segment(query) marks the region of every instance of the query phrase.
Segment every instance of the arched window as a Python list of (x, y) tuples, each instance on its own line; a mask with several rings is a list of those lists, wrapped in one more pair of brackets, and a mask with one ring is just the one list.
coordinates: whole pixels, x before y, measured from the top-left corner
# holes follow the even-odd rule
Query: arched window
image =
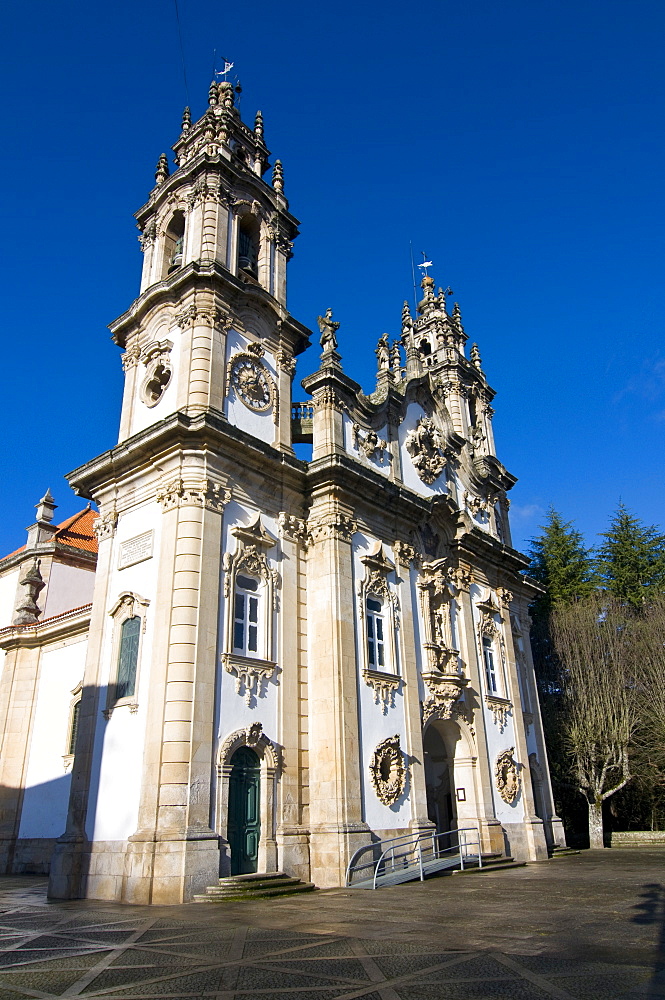
[(259, 225), (257, 219), (249, 213), (240, 219), (238, 237), (238, 270), (243, 272), (258, 280), (259, 233)]
[(366, 619), (368, 668), (373, 671), (390, 669), (388, 650), (386, 643), (384, 606), (382, 600), (379, 596), (371, 594), (366, 598)]
[(245, 656), (255, 657), (260, 655), (260, 629), (261, 625), (260, 606), (261, 597), (260, 590), (260, 581), (255, 578), (238, 574), (235, 581), (233, 636), (233, 652)]
[(122, 625), (121, 630), (115, 695), (117, 700), (133, 696), (135, 692), (141, 622), (138, 615), (125, 620)]
[(182, 266), (185, 228), (185, 217), (181, 211), (176, 211), (169, 222), (165, 236), (162, 274), (163, 278)]

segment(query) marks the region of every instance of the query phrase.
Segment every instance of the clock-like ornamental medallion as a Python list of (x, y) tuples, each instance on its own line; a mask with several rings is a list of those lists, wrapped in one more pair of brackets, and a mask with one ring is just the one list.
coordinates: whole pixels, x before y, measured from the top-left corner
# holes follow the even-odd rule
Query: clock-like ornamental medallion
[(237, 395), (248, 408), (256, 412), (264, 412), (272, 406), (272, 388), (269, 374), (261, 363), (244, 355), (235, 359), (231, 365), (230, 380)]

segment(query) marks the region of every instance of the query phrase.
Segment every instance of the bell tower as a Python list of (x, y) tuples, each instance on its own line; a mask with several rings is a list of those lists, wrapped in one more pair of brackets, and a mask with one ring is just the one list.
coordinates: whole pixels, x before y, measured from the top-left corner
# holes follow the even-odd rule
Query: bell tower
[[(282, 163), (275, 160), (270, 184), (264, 178), (269, 166), (262, 113), (257, 111), (253, 130), (241, 121), (230, 82), (211, 83), (206, 113), (193, 124), (188, 107), (183, 114), (181, 134), (173, 147), (176, 170), (171, 174), (166, 154), (160, 156), (149, 201), (136, 213), (144, 258), (139, 299), (110, 326), (116, 343), (123, 348), (125, 382), (119, 438), (122, 442), (177, 411), (188, 415), (209, 411), (285, 452), (291, 452), (290, 431), (291, 382), (295, 356), (308, 345), (308, 331), (288, 314), (286, 307), (286, 271), (299, 226), (285, 199)], [(234, 355), (248, 355), (236, 365), (230, 364)]]
[[(240, 543), (231, 531), (271, 512), (271, 529), (246, 544), (253, 554), (258, 543), (274, 551), (280, 510), (303, 506), (298, 491), (303, 472), (291, 446), (291, 388), (296, 356), (309, 345), (309, 332), (286, 309), (286, 269), (299, 224), (288, 210), (281, 161), (274, 162), (271, 184), (265, 178), (270, 163), (260, 111), (252, 129), (241, 121), (230, 82), (212, 82), (204, 115), (194, 123), (187, 108), (174, 149), (175, 171), (162, 153), (148, 200), (136, 215), (144, 258), (139, 297), (111, 326), (114, 341), (123, 349), (124, 388), (118, 445), (69, 475), (74, 491), (98, 504), (99, 551), (67, 825), (55, 849), (48, 892), (55, 898), (97, 897), (134, 902), (174, 903), (188, 900), (220, 872), (220, 839), (215, 825), (219, 734), (224, 668), (247, 671), (246, 657), (223, 660), (227, 633), (234, 642), (228, 600), (228, 561)], [(264, 558), (258, 567), (264, 575), (250, 581), (262, 594), (261, 670), (274, 671), (277, 639), (272, 640), (272, 605), (266, 595), (276, 573)], [(275, 841), (266, 818), (260, 855), (272, 857)], [(238, 698), (238, 727), (247, 706)]]

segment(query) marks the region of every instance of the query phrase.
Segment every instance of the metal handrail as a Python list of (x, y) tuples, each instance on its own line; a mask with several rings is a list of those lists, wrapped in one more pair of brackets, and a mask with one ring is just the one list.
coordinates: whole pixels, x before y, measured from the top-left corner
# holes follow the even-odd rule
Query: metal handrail
[[(385, 875), (388, 861), (391, 874), (399, 869), (399, 864), (404, 859), (413, 858), (412, 862), (402, 866), (402, 870), (415, 869), (416, 861), (420, 880), (424, 880), (424, 864), (429, 865), (430, 861), (440, 859), (446, 854), (459, 853), (460, 870), (464, 870), (464, 860), (473, 856), (478, 862), (478, 866), (482, 868), (480, 832), (478, 827), (462, 827), (439, 833), (411, 834), (364, 846), (358, 849), (351, 858), (346, 873), (346, 886), (351, 888), (353, 875), (373, 868), (372, 887), (376, 889), (377, 879)], [(441, 839), (455, 835), (458, 841), (457, 846), (441, 847)], [(358, 864), (359, 859), (367, 852), (372, 852), (373, 856), (372, 860), (363, 864)], [(469, 848), (475, 846), (479, 849), (477, 855), (470, 855)], [(423, 864), (423, 847), (427, 847), (425, 861)], [(469, 839), (468, 833), (474, 833), (477, 839)], [(383, 848), (377, 860), (376, 853), (378, 848)]]

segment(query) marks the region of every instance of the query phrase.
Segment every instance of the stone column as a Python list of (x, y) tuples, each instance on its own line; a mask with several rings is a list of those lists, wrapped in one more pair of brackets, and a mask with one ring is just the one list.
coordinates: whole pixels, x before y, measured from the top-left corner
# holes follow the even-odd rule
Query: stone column
[(352, 554), (352, 536), (355, 529), (349, 510), (329, 500), (312, 512), (310, 524), (313, 541), (308, 554), (308, 614), (311, 627), (309, 638), (309, 678), (311, 878), (320, 887), (343, 886), (347, 864), (352, 854), (370, 840), (369, 829), (362, 819), (362, 794), (360, 761)]

